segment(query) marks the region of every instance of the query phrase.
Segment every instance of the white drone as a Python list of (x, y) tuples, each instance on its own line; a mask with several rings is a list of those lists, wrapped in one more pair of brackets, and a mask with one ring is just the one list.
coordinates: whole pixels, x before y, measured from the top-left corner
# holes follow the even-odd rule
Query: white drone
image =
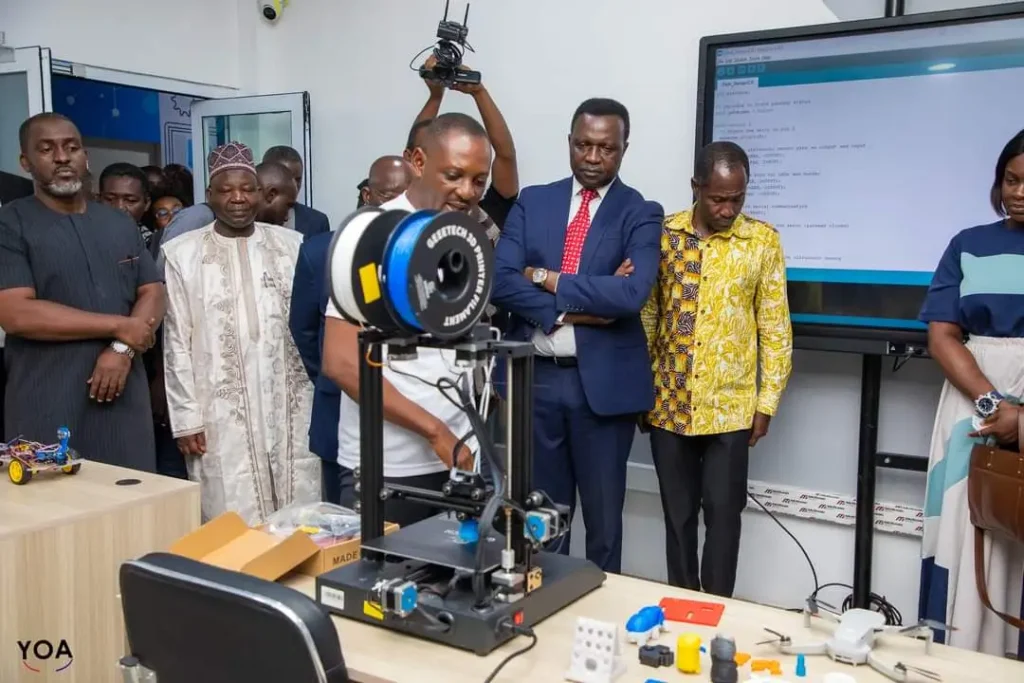
[(883, 614), (865, 609), (851, 609), (840, 614), (819, 608), (819, 602), (812, 597), (808, 601), (804, 613), (805, 628), (812, 629), (812, 617), (821, 617), (828, 622), (835, 625), (830, 639), (817, 643), (795, 644), (790, 637), (765, 627), (765, 631), (776, 637), (758, 644), (775, 644), (781, 653), (789, 655), (825, 655), (835, 661), (854, 666), (866, 664), (872, 669), (894, 681), (901, 683), (922, 680), (940, 682), (941, 678), (937, 673), (899, 662), (891, 666), (878, 660), (873, 650), (878, 635), (899, 635), (924, 640), (924, 652), (928, 654), (934, 638), (934, 630), (952, 630), (947, 626), (926, 621), (908, 626), (887, 626)]

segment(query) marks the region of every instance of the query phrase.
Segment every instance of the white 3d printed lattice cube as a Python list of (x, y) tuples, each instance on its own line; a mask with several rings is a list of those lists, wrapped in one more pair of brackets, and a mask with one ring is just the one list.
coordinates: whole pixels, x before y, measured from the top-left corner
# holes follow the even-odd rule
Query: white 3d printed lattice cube
[(626, 671), (625, 664), (622, 660), (622, 652), (617, 625), (580, 617), (577, 621), (574, 634), (570, 665), (564, 679), (577, 683), (610, 683)]

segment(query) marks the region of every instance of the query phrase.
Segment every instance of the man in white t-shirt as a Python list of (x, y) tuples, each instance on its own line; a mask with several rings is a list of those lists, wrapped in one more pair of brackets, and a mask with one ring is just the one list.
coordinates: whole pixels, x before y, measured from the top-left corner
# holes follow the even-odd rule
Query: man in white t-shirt
[[(414, 361), (387, 361), (387, 349), (383, 350), (384, 460), (384, 479), (438, 491), (448, 477), (458, 443), (472, 430), (467, 416), (434, 386), (442, 377), (459, 380), (454, 351), (420, 348)], [(467, 115), (451, 113), (438, 116), (430, 125), (422, 147), (417, 147), (410, 160), (418, 174), (404, 194), (382, 205), (381, 209), (473, 211), (486, 190), (491, 160), (491, 146), (483, 126)], [(338, 462), (342, 469), (341, 504), (351, 507), (355, 500), (352, 470), (360, 465), (360, 447), (358, 398), (359, 386), (358, 327), (344, 321), (332, 301), (327, 307), (322, 370), (343, 391), (340, 413)], [(437, 513), (433, 508), (399, 500), (386, 501), (385, 518), (404, 527)], [(472, 455), (466, 446), (459, 447), (458, 464), (468, 467)]]

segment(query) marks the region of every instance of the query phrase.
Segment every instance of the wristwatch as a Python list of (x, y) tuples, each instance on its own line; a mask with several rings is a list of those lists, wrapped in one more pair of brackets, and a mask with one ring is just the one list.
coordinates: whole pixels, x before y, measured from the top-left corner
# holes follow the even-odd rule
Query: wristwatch
[(118, 341), (113, 341), (110, 345), (111, 349), (116, 353), (126, 356), (131, 359), (134, 359), (135, 355), (135, 351), (125, 343)]
[(532, 283), (538, 286), (543, 286), (547, 280), (548, 274), (548, 270), (544, 268), (535, 268), (532, 273)]
[(975, 401), (975, 406), (977, 414), (985, 419), (995, 414), (1000, 403), (1004, 400), (1004, 396), (997, 391), (993, 390), (978, 397)]

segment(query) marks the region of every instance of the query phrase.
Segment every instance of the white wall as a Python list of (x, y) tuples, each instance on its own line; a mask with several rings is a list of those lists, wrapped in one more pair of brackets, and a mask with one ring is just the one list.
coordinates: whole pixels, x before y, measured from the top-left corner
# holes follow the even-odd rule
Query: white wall
[[(840, 21), (847, 21), (880, 17), (884, 15), (885, 0), (823, 0)], [(959, 9), (989, 5), (1009, 4), (1019, 0), (905, 0), (905, 14), (914, 14)]]
[[(629, 3), (586, 0), (476, 0), (471, 3), (468, 40), (478, 51), (467, 55), (466, 62), (483, 73), (484, 80), (515, 134), (523, 184), (547, 182), (568, 175), (566, 134), (570, 117), (579, 102), (592, 96), (614, 96), (630, 108), (633, 131), (623, 170), (624, 179), (673, 210), (684, 203), (692, 156), (698, 40), (705, 34), (835, 21), (821, 0), (681, 2), (669, 0), (633, 0)], [(427, 97), (427, 90), (409, 65), (412, 56), (433, 43), (444, 0), (295, 0), (276, 26), (259, 28), (258, 51), (259, 86), (262, 92), (308, 90), (311, 94), (314, 152), (312, 161), (316, 187), (314, 203), (337, 221), (354, 208), (357, 184), (378, 155), (401, 152), (411, 121)], [(472, 101), (459, 93), (449, 94), (446, 108), (475, 113)], [(461, 19), (465, 0), (452, 0), (452, 14)]]
[(36, 45), (51, 48), (54, 59), (208, 84), (239, 88), (251, 85), (251, 74), (243, 52), (256, 17), (255, 3), (249, 0), (103, 0), (0, 0), (0, 30), (5, 32), (8, 45), (19, 47)]

